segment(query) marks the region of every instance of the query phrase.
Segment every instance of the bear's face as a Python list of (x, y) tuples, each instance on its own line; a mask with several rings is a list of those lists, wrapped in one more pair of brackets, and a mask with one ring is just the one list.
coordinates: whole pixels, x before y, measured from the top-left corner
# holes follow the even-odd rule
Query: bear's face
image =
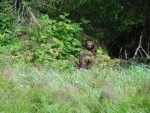
[(88, 50), (89, 51), (94, 52), (96, 49), (96, 44), (97, 46), (96, 42), (88, 41), (90, 40), (85, 40), (84, 43), (84, 49)]

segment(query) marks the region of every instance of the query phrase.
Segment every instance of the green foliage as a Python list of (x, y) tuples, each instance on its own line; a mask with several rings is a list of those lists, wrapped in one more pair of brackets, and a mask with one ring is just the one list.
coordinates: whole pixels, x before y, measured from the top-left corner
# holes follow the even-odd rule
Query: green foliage
[[(1, 46), (4, 46), (12, 43), (13, 42), (13, 38), (14, 38), (12, 35), (12, 31), (8, 30), (5, 30), (5, 33), (1, 34), (0, 32), (0, 42)], [(9, 33), (8, 34), (8, 32), (9, 32)]]
[(14, 15), (15, 17), (15, 14), (10, 7), (12, 7), (10, 3), (5, 1), (6, 2), (1, 2), (0, 5), (0, 44), (1, 46), (5, 46), (9, 44), (12, 44), (15, 36), (14, 34), (14, 30), (15, 31), (13, 26), (12, 23), (13, 23), (15, 19)]
[(118, 59), (112, 59), (108, 54), (107, 50), (101, 47), (100, 47), (98, 48), (97, 48), (95, 60), (95, 67), (94, 65), (95, 69), (97, 67), (113, 67), (114, 69), (114, 66), (117, 66), (115, 65), (120, 64), (120, 60)]
[(11, 23), (14, 19), (14, 14), (10, 8), (8, 11), (8, 8), (12, 6), (11, 5), (9, 2), (1, 2), (0, 7), (0, 33), (2, 33), (7, 32), (5, 33), (9, 32), (8, 33), (10, 32), (9, 29), (10, 31), (12, 26)]
[[(54, 63), (59, 67), (60, 66), (68, 67), (70, 62), (66, 61), (67, 60), (69, 59), (71, 55), (78, 56), (80, 51), (82, 47), (81, 42), (80, 35), (79, 35), (82, 28), (80, 27), (80, 23), (73, 23), (68, 19), (65, 17), (69, 14), (63, 14), (65, 15), (60, 15), (61, 20), (59, 21), (51, 19), (46, 15), (42, 15), (40, 21), (40, 26), (34, 25), (36, 24), (31, 24), (29, 28), (28, 26), (26, 30), (27, 35), (23, 36), (22, 39), (22, 48), (20, 53), (18, 56), (22, 59), (23, 59), (27, 62), (36, 62), (45, 63), (51, 65)], [(60, 64), (64, 62), (64, 66)]]
[(10, 28), (11, 27), (10, 22), (9, 24), (10, 19), (8, 15), (4, 13), (0, 13), (0, 27), (2, 31), (1, 32), (5, 30), (6, 28)]

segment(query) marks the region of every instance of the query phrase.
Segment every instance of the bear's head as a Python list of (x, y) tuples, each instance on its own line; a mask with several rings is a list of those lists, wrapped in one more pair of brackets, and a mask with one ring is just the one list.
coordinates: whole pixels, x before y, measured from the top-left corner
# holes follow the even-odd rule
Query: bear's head
[(96, 49), (97, 43), (92, 41), (86, 40), (84, 42), (84, 49), (85, 49), (92, 52), (92, 53), (96, 51)]

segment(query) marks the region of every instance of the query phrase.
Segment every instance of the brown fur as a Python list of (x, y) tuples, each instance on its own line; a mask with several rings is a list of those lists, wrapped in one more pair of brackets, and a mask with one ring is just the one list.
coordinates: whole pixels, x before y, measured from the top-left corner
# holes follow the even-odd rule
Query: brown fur
[(90, 40), (85, 40), (84, 43), (84, 49), (90, 51), (94, 54), (95, 54), (96, 50), (97, 43), (96, 42), (88, 41)]
[(82, 68), (87, 69), (91, 68), (94, 64), (95, 61), (94, 60), (96, 48), (96, 43), (91, 41), (85, 40), (84, 43), (84, 49), (80, 54), (79, 59), (79, 63), (76, 63), (76, 65), (79, 69)]

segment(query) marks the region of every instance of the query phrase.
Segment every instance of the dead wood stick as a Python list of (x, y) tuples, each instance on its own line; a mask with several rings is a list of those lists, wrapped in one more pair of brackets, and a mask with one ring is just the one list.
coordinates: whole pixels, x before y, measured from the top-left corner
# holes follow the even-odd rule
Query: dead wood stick
[(139, 52), (143, 58), (143, 55), (140, 49), (139, 48)]
[(27, 5), (26, 4), (26, 8), (29, 12), (34, 22), (37, 23), (38, 26), (40, 26), (40, 25), (33, 13)]
[(142, 39), (143, 33), (142, 31), (140, 38), (139, 43), (139, 44), (136, 50), (133, 58), (135, 59), (135, 57), (137, 54), (141, 46)]
[[(148, 47), (147, 52), (149, 56), (150, 54), (150, 41), (149, 39), (147, 46), (148, 44)], [(150, 40), (150, 37), (149, 38)]]
[(147, 57), (149, 57), (149, 56), (146, 52), (142, 47), (140, 47)]
[(141, 49), (145, 54), (148, 58), (149, 56), (146, 52), (142, 47), (141, 45), (142, 43), (143, 32), (142, 32), (140, 37), (139, 44), (135, 52), (133, 59), (135, 59), (136, 56), (138, 52), (139, 51), (143, 58), (142, 52), (141, 54), (140, 47)]

